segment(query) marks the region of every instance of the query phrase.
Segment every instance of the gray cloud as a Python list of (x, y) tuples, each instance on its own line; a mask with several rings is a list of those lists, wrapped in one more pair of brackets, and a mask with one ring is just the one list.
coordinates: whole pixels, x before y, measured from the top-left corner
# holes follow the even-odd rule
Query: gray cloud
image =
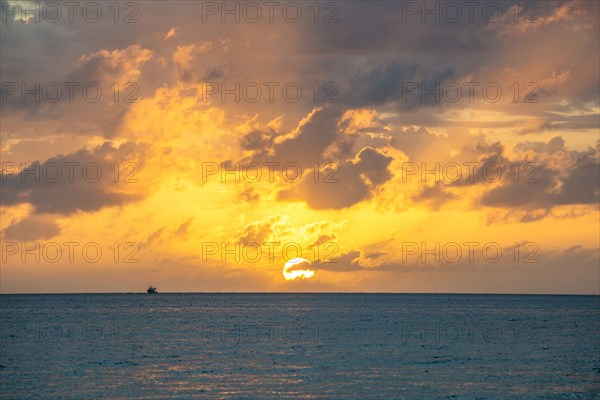
[(319, 180), (314, 180), (314, 174), (307, 174), (300, 183), (291, 189), (281, 191), (278, 196), (281, 200), (303, 200), (313, 209), (337, 209), (346, 208), (371, 197), (374, 191), (392, 177), (388, 167), (393, 159), (370, 147), (366, 147), (357, 154), (357, 160), (352, 160), (339, 165), (334, 175), (319, 170)]
[[(292, 161), (303, 167), (309, 167), (315, 164), (324, 162), (324, 154), (330, 146), (337, 146), (338, 139), (342, 142), (342, 134), (338, 131), (337, 122), (343, 111), (337, 107), (326, 107), (315, 112), (312, 116), (299, 130), (297, 135), (273, 146), (272, 148), (258, 152), (253, 156), (253, 160), (259, 162), (278, 162), (282, 165)], [(247, 147), (258, 147), (273, 140), (274, 131), (259, 133), (251, 132), (242, 139), (242, 144)], [(345, 157), (350, 156), (346, 151), (338, 157)], [(329, 161), (336, 161), (331, 158)]]
[[(28, 165), (25, 170), (18, 173), (1, 173), (0, 178), (1, 191), (0, 201), (4, 207), (20, 204), (31, 204), (37, 213), (54, 213), (67, 215), (80, 211), (95, 211), (107, 206), (125, 205), (143, 198), (143, 191), (137, 190), (130, 193), (126, 191), (128, 185), (138, 185), (136, 189), (140, 188), (139, 183), (132, 182), (139, 177), (133, 177), (129, 174), (134, 172), (134, 164), (138, 168), (144, 167), (138, 162), (140, 147), (132, 144), (124, 144), (117, 148), (107, 142), (92, 150), (82, 150), (66, 156), (57, 156), (42, 162), (37, 161)], [(132, 163), (130, 171), (125, 173), (119, 165), (120, 174), (115, 180), (114, 169), (115, 162)]]
[(395, 104), (399, 107), (407, 109), (417, 108), (423, 106), (439, 106), (441, 102), (431, 95), (425, 96), (410, 94), (416, 91), (422, 93), (419, 89), (415, 89), (414, 84), (421, 88), (422, 84), (427, 90), (431, 90), (440, 85), (455, 78), (455, 73), (450, 67), (437, 72), (427, 71), (418, 64), (403, 64), (394, 59), (368, 66), (352, 78), (349, 83), (347, 99), (344, 103), (354, 107), (369, 107), (387, 104)]
[(351, 250), (338, 255), (337, 255), (331, 260), (327, 260), (328, 262), (324, 262), (326, 260), (315, 262), (314, 267), (315, 270), (324, 270), (336, 272), (344, 272), (357, 271), (362, 268), (360, 261), (362, 254), (359, 250)]
[(430, 208), (435, 209), (440, 207), (447, 202), (458, 197), (449, 191), (440, 181), (431, 186), (424, 186), (419, 193), (413, 196), (412, 198), (415, 202), (420, 203), (426, 203)]
[[(567, 165), (553, 165), (548, 159), (537, 165), (538, 169), (533, 177), (537, 182), (526, 183), (521, 181), (516, 183), (513, 177), (506, 174), (502, 186), (494, 188), (484, 194), (481, 200), (482, 205), (500, 207), (547, 208), (561, 205), (584, 204), (594, 204), (600, 202), (600, 166), (598, 149), (590, 149), (586, 151), (569, 151), (564, 148), (564, 141), (560, 138), (555, 138), (545, 145), (537, 145), (538, 150), (543, 148), (551, 154), (560, 152), (571, 160)], [(536, 148), (530, 144), (529, 148)]]

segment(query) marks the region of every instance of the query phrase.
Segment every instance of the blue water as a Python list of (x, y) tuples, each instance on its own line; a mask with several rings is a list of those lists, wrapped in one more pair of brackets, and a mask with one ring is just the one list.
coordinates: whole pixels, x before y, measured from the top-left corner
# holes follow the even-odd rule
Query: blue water
[(442, 295), (336, 294), (91, 294), (87, 295), (0, 295), (0, 399), (69, 399), (264, 398), (527, 399), (599, 399), (600, 381), (600, 296)]

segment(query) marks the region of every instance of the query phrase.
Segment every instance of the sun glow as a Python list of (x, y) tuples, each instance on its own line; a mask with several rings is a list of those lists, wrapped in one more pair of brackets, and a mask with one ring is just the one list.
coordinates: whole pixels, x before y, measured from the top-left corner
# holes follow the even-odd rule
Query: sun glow
[(308, 268), (311, 263), (307, 260), (303, 258), (293, 258), (286, 263), (283, 268), (283, 275), (286, 280), (293, 280), (299, 278), (306, 279), (310, 278), (314, 275), (314, 271)]

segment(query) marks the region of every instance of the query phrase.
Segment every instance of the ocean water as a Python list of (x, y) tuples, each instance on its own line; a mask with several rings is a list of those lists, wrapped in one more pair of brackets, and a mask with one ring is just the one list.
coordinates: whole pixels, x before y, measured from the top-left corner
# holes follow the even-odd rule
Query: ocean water
[(466, 399), (599, 399), (600, 383), (600, 296), (367, 294), (160, 294), (156, 295), (136, 294), (42, 295), (0, 295), (0, 399), (112, 399), (223, 398)]

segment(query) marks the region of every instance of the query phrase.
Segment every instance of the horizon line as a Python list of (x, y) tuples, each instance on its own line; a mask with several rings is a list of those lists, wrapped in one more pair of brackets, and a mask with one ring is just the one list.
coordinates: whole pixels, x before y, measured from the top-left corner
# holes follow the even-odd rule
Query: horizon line
[[(327, 292), (321, 292), (313, 291), (305, 292), (295, 291), (291, 292), (279, 291), (210, 291), (204, 292), (182, 291), (180, 292), (159, 292), (156, 294), (250, 294), (315, 294), (347, 294), (400, 295), (512, 295), (535, 296), (600, 296), (600, 293), (519, 293), (497, 292), (363, 292), (359, 291), (345, 292), (337, 292), (333, 291)], [(144, 291), (136, 291), (134, 292), (24, 292), (4, 293), (0, 292), (0, 296), (17, 295), (104, 295), (149, 294)]]

